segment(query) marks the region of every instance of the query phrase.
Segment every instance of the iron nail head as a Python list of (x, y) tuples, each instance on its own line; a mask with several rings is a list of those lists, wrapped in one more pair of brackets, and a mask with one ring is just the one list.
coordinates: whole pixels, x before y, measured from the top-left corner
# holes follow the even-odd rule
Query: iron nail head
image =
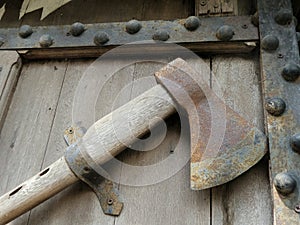
[(233, 27), (226, 25), (224, 25), (220, 27), (217, 31), (216, 35), (219, 40), (224, 41), (229, 41), (233, 38), (234, 32)]
[(191, 16), (187, 18), (184, 24), (185, 28), (190, 31), (193, 31), (197, 29), (200, 25), (200, 19), (198, 17), (194, 16)]

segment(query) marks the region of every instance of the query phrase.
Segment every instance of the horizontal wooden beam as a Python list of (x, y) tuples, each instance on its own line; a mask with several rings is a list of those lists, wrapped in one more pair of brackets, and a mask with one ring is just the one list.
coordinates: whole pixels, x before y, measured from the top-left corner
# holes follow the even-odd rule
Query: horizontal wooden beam
[[(31, 59), (38, 58), (71, 58), (96, 57), (113, 48), (124, 44), (147, 41), (155, 39), (160, 39), (167, 43), (175, 43), (191, 49), (196, 52), (209, 53), (231, 53), (250, 52), (255, 48), (258, 41), (258, 29), (252, 24), (250, 16), (240, 16), (236, 17), (225, 17), (201, 18), (198, 21), (199, 25), (193, 31), (187, 24), (192, 21), (187, 19), (182, 19), (171, 21), (144, 21), (138, 22), (140, 27), (136, 33), (128, 31), (128, 23), (124, 22), (116, 23), (104, 23), (83, 25), (82, 33), (75, 35), (72, 25), (56, 26), (26, 27), (18, 28), (0, 29), (0, 50), (17, 50), (23, 57)], [(222, 27), (225, 29), (225, 39), (222, 35), (217, 35), (218, 30)], [(100, 35), (100, 42), (94, 38)]]

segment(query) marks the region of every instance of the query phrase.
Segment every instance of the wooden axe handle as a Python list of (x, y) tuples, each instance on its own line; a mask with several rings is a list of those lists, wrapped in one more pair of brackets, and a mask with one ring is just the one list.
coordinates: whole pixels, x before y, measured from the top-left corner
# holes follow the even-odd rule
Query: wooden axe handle
[[(155, 118), (165, 118), (175, 112), (174, 103), (172, 99), (165, 89), (160, 84), (156, 86), (104, 117), (96, 122), (87, 132), (83, 137), (84, 143), (91, 147), (96, 146), (100, 143), (103, 148), (99, 151), (94, 150), (92, 155), (95, 162), (100, 164), (105, 162), (111, 158), (106, 155), (108, 151), (114, 156), (126, 148), (124, 144), (134, 141), (133, 136), (129, 135), (127, 130), (115, 130), (122, 129), (123, 124), (129, 121), (132, 134), (139, 135), (146, 133), (149, 129), (149, 121)], [(69, 168), (63, 156), (51, 165), (38, 174), (28, 180), (16, 188), (0, 197), (0, 224), (5, 224), (31, 209), (64, 189), (79, 180)], [(118, 136), (114, 136), (117, 132)]]

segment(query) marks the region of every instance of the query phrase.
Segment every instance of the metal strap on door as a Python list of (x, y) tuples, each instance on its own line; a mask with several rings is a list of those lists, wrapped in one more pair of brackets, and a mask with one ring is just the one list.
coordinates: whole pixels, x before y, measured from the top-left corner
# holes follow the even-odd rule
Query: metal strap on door
[(260, 48), (261, 54), (261, 69), (265, 108), (266, 129), (269, 137), (270, 161), (270, 165), (271, 177), (273, 184), (271, 188), (274, 202), (274, 224), (281, 225), (299, 224), (300, 202), (300, 116), (300, 83), (298, 78), (300, 74), (299, 57), (296, 29), (295, 30), (296, 21), (293, 16), (292, 5), (290, 0), (282, 0), (278, 1), (266, 0), (258, 0), (258, 5), (259, 25), (261, 44)]

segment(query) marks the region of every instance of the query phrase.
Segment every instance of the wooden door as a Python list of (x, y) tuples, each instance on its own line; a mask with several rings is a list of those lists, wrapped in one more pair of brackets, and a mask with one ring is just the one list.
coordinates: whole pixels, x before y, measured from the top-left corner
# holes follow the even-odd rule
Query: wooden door
[[(200, 225), (273, 225), (272, 204), (267, 155), (258, 164), (242, 175), (229, 183), (211, 189), (200, 191), (191, 191), (190, 184), (189, 163), (173, 176), (161, 182), (147, 186), (135, 187), (123, 185), (122, 180), (127, 176), (119, 170), (119, 191), (125, 207), (119, 217), (108, 216), (103, 213), (98, 200), (94, 193), (84, 184), (79, 182), (10, 223), (31, 225), (78, 224), (94, 225), (98, 224), (117, 225), (173, 224)], [(0, 140), (0, 195), (5, 193), (61, 157), (67, 147), (63, 137), (64, 130), (72, 124), (72, 106), (76, 88), (85, 71), (97, 59), (93, 57), (73, 59), (55, 59), (55, 53), (43, 55), (48, 59), (41, 59), (43, 54), (31, 54), (26, 58), (27, 52), (19, 51), (1, 51), (0, 62), (3, 66), (0, 75), (1, 105), (2, 126)], [(264, 131), (264, 124), (260, 69), (259, 52), (255, 47), (253, 51), (236, 54), (206, 54), (199, 54), (210, 70), (211, 76), (215, 76), (220, 83), (226, 102), (231, 107), (247, 119), (253, 121), (258, 128)], [(128, 21), (134, 13), (140, 20), (185, 18), (193, 13), (193, 4), (188, 1), (164, 1), (160, 3), (153, 1), (141, 1), (141, 4), (115, 4), (111, 2), (105, 2), (102, 8), (97, 1), (86, 1), (94, 14), (108, 4), (117, 5), (121, 15), (112, 15), (109, 10), (104, 10), (105, 14), (97, 13), (97, 17), (90, 18), (82, 11), (74, 17), (74, 11), (78, 10), (79, 3), (66, 4), (56, 12), (40, 22), (41, 10), (26, 14), (20, 22), (10, 19), (16, 15), (14, 6), (7, 2), (7, 11), (0, 24), (10, 27), (31, 22), (34, 25), (58, 25), (71, 22), (77, 15), (82, 22), (103, 22)], [(96, 115), (100, 118), (110, 112), (118, 94), (125, 85), (129, 85), (117, 104), (122, 105), (156, 84), (155, 79), (145, 82), (136, 82), (160, 69), (162, 64), (151, 62), (144, 62), (127, 66), (116, 73), (105, 86), (96, 104)], [(156, 163), (171, 154), (180, 134), (180, 126), (177, 115), (167, 119), (168, 132), (161, 144), (152, 151), (140, 152), (128, 149), (119, 156), (119, 160), (132, 165), (146, 165)], [(249, 15), (253, 12), (254, 5), (252, 1), (239, 2), (230, 14)], [(147, 8), (158, 7), (150, 13)], [(131, 5), (136, 5), (137, 9), (133, 9)], [(16, 8), (21, 9), (21, 4)], [(157, 139), (161, 138), (158, 134)]]

